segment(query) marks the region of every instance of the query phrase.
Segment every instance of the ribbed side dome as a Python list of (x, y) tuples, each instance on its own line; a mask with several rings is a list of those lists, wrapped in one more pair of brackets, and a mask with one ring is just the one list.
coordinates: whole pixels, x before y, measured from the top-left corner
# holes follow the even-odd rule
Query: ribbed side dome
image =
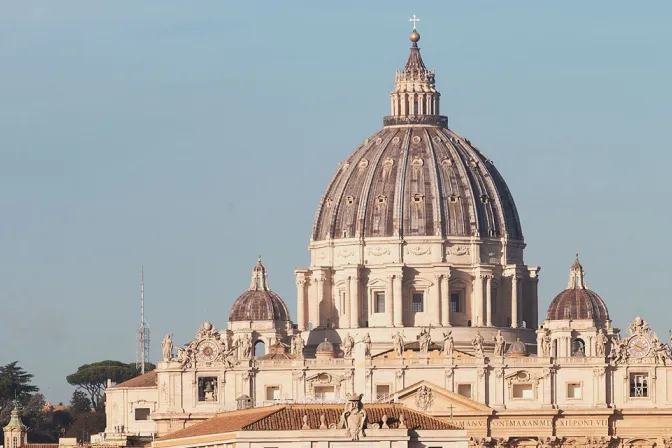
[(586, 287), (585, 274), (584, 270), (579, 261), (578, 253), (570, 269), (568, 288), (556, 296), (549, 306), (546, 318), (550, 320), (584, 319), (597, 320), (609, 320), (608, 310), (603, 300), (594, 292)]
[(247, 291), (240, 296), (234, 303), (231, 309), (228, 321), (290, 321), (290, 316), (286, 304), (278, 295), (271, 291), (259, 290), (255, 291)]
[(326, 339), (318, 345), (316, 349), (316, 353), (327, 352), (332, 353), (334, 352), (334, 348), (332, 344)]
[(334, 358), (335, 354), (334, 348), (332, 344), (325, 338), (323, 342), (322, 342), (317, 346), (315, 354), (317, 359), (330, 359)]
[(518, 340), (512, 343), (511, 344), (507, 352), (507, 356), (512, 357), (524, 357), (528, 356), (527, 348), (525, 344), (518, 339)]
[(547, 319), (551, 320), (580, 319), (605, 320), (609, 319), (608, 311), (604, 302), (596, 293), (589, 289), (577, 288), (569, 288), (557, 295), (548, 308)]
[(313, 241), (337, 238), (406, 236), (508, 236), (515, 240), (523, 240), (519, 217), (510, 191), (494, 164), (467, 140), (443, 126), (388, 126), (368, 139), (347, 158), (333, 177), (319, 204), (313, 228)]
[(251, 283), (249, 290), (243, 293), (234, 303), (230, 311), (229, 322), (240, 321), (281, 321), (285, 322), (290, 320), (290, 315), (286, 305), (282, 299), (278, 295), (271, 291), (268, 282), (266, 269), (261, 262), (261, 257), (260, 255), (258, 261), (252, 271)]

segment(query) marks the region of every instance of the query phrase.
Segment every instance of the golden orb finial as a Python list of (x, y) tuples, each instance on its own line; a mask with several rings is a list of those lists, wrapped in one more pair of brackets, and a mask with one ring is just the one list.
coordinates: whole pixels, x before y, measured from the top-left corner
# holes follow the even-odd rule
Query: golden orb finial
[(411, 42), (416, 43), (420, 40), (420, 34), (415, 30), (414, 29), (410, 36), (410, 38)]

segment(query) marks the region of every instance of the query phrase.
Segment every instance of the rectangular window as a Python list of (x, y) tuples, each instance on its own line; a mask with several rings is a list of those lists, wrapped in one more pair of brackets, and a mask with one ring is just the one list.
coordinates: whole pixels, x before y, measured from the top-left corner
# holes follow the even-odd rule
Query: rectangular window
[(379, 384), (377, 385), (376, 386), (376, 400), (379, 401), (386, 401), (389, 399), (390, 393), (390, 385), (386, 384)]
[(648, 374), (644, 373), (632, 373), (630, 376), (630, 397), (637, 398), (642, 397), (648, 397)]
[(568, 383), (567, 386), (567, 398), (570, 399), (581, 399), (582, 397), (582, 388), (580, 383)]
[(12, 448), (18, 448), (18, 438), (16, 437), (15, 436), (12, 440)]
[(515, 399), (534, 399), (533, 393), (533, 389), (532, 384), (514, 384), (512, 388), (512, 397)]
[(419, 294), (418, 292), (412, 294), (412, 311), (415, 313), (420, 313), (424, 312), (424, 294), (420, 292)]
[(148, 408), (136, 408), (134, 412), (134, 417), (136, 421), (145, 420), (149, 420), (150, 418), (150, 409)]
[(199, 377), (198, 380), (198, 400), (201, 402), (217, 402), (217, 377)]
[(451, 293), (450, 300), (450, 312), (453, 313), (461, 312), (460, 309), (460, 293), (458, 292), (453, 292), (455, 293)]
[(280, 399), (280, 390), (279, 386), (268, 386), (266, 389), (266, 400), (271, 401)]
[(380, 292), (376, 292), (374, 295), (374, 313), (385, 313), (385, 293)]
[(471, 399), (471, 384), (458, 384), (457, 389), (458, 394), (470, 399)]
[(330, 400), (335, 398), (334, 390), (334, 386), (314, 386), (314, 395), (316, 399), (321, 400)]

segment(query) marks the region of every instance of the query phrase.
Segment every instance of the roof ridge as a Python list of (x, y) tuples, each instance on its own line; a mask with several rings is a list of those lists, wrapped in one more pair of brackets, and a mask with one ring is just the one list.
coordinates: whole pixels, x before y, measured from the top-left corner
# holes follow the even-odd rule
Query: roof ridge
[(276, 408), (276, 409), (272, 410), (264, 415), (250, 422), (249, 422), (241, 427), (241, 430), (244, 430), (251, 425), (266, 418), (279, 412), (288, 407), (286, 406), (288, 405), (281, 405)]

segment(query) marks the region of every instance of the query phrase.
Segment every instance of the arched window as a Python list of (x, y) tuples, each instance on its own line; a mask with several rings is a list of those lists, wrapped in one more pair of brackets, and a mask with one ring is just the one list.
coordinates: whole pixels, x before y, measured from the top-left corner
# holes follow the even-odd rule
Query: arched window
[(265, 347), (265, 343), (261, 340), (257, 340), (255, 343), (254, 348), (254, 354), (255, 358), (258, 358), (265, 355), (266, 353)]
[(572, 356), (585, 356), (585, 343), (582, 339), (578, 338), (573, 340), (572, 345)]

